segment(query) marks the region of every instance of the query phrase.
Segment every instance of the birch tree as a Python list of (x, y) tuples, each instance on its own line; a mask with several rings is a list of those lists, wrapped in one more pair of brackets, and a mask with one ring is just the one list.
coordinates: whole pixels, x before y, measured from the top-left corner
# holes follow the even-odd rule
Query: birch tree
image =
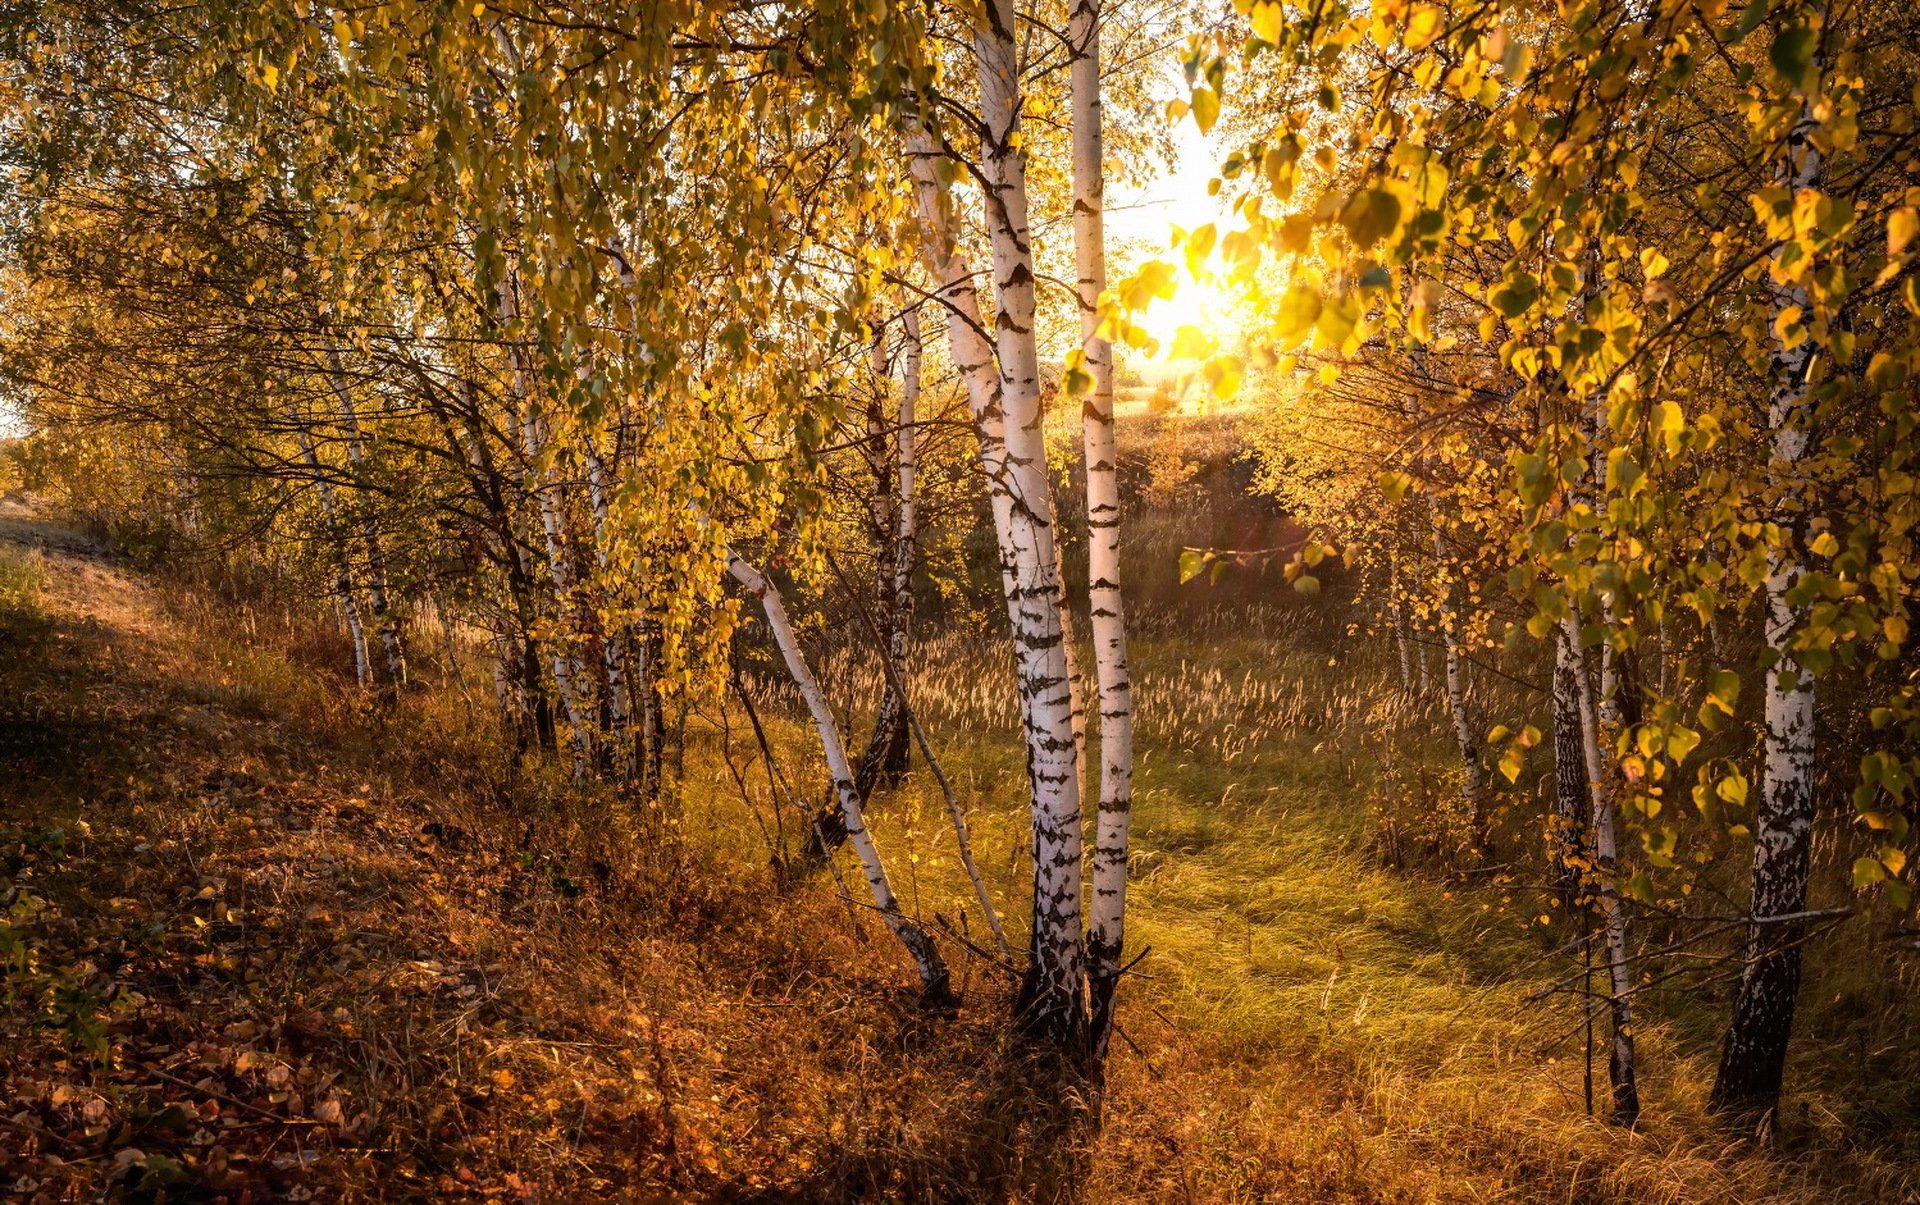
[(885, 403), (890, 396), (892, 372), (884, 325), (875, 321), (871, 338), (866, 448), (874, 481), (871, 521), (876, 537), (878, 572), (877, 593), (885, 620), (885, 646), (878, 651), (890, 668), (883, 676), (882, 693), (871, 736), (856, 775), (856, 785), (864, 800), (879, 783), (895, 781), (906, 769), (911, 748), (905, 703), (897, 684), (903, 672), (911, 628), (913, 601), (912, 575), (917, 532), (914, 499), (917, 433), (914, 424), (921, 384), (921, 348), (917, 315), (910, 309), (902, 312), (900, 401), (892, 422), (893, 437), (890, 448)]
[(1100, 760), (1088, 943), (1092, 1042), (1103, 1049), (1112, 1021), (1114, 996), (1122, 963), (1132, 791), (1133, 721), (1121, 581), (1120, 548), (1121, 504), (1114, 433), (1114, 371), (1112, 346), (1102, 332), (1107, 276), (1104, 229), (1105, 149), (1101, 72), (1101, 0), (1074, 0), (1067, 29), (1070, 81), (1074, 236), (1077, 274), (1076, 300), (1080, 315), (1079, 375), (1069, 363), (1069, 380), (1080, 385), (1087, 503), (1089, 600), (1096, 680)]
[[(1810, 539), (1807, 498), (1802, 497), (1796, 466), (1809, 449), (1811, 378), (1818, 344), (1804, 336), (1790, 343), (1786, 334), (1808, 315), (1811, 299), (1803, 281), (1808, 265), (1790, 263), (1776, 250), (1769, 279), (1769, 323), (1778, 341), (1770, 359), (1770, 388), (1765, 423), (1771, 441), (1766, 483), (1773, 506), (1763, 597), (1767, 657), (1763, 711), (1764, 745), (1760, 801), (1755, 816), (1749, 910), (1752, 915), (1735, 1002), (1710, 1103), (1718, 1110), (1770, 1110), (1779, 1098), (1801, 976), (1801, 927), (1785, 919), (1805, 909), (1815, 808), (1816, 747), (1814, 674), (1795, 655), (1809, 618), (1804, 550)], [(1778, 180), (1794, 198), (1816, 195), (1823, 171), (1813, 104), (1797, 77), (1790, 93), (1799, 104), (1779, 155)], [(1814, 7), (1788, 30), (1802, 38), (1818, 38), (1822, 12)], [(1813, 55), (1804, 72), (1818, 76), (1821, 60)]]
[[(398, 621), (389, 596), (386, 557), (375, 512), (363, 499), (358, 507), (363, 543), (367, 559), (368, 593), (388, 672), (384, 693), (389, 699), (407, 680), (405, 652)], [(360, 492), (367, 490), (365, 453), (357, 411), (337, 351), (329, 347), (327, 381), (338, 402), (340, 423), (346, 444), (348, 460)]]
[(876, 909), (913, 960), (921, 980), (923, 1002), (943, 1005), (951, 1000), (950, 975), (930, 935), (901, 909), (873, 840), (865, 824), (861, 800), (832, 709), (814, 677), (787, 615), (781, 595), (764, 573), (737, 555), (730, 557), (729, 572), (760, 603), (771, 634), (812, 719), (828, 769), (833, 793), (840, 807), (847, 840), (857, 854)]

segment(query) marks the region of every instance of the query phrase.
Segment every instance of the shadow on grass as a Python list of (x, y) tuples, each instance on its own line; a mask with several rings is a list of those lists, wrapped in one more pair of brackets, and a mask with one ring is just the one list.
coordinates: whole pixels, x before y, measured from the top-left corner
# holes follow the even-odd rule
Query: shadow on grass
[(768, 1188), (737, 1188), (719, 1193), (714, 1199), (731, 1202), (1029, 1202), (1033, 1205), (1074, 1205), (1086, 1199), (1099, 1120), (1099, 1087), (1062, 1060), (1009, 1047), (989, 1056), (974, 1079), (961, 1086), (969, 1098), (945, 1114), (948, 1123), (931, 1137), (896, 1135), (892, 1143), (872, 1134), (859, 1150), (843, 1150), (827, 1158), (809, 1177)]

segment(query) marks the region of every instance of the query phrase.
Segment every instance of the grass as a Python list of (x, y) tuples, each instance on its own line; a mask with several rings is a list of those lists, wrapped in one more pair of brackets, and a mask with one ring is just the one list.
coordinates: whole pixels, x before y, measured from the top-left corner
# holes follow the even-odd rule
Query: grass
[[(32, 1123), (100, 1145), (98, 1159), (30, 1173), (90, 1193), (124, 1141), (212, 1180), (206, 1148), (138, 1126), (162, 1104), (212, 1099), (142, 1075), (141, 1060), (262, 1109), (227, 1147), (307, 1133), (315, 1162), (277, 1167), (278, 1146), (218, 1173), (266, 1195), (304, 1188), (326, 1199), (541, 1199), (1003, 1200), (1181, 1201), (1899, 1201), (1915, 1196), (1913, 1035), (1902, 1010), (1917, 988), (1912, 957), (1848, 934), (1817, 947), (1780, 1147), (1763, 1150), (1715, 1128), (1700, 1110), (1721, 1002), (1661, 998), (1642, 1028), (1649, 1100), (1645, 1126), (1630, 1135), (1584, 1117), (1579, 1042), (1549, 1047), (1579, 1019), (1573, 1002), (1534, 998), (1568, 970), (1562, 926), (1538, 924), (1536, 897), (1457, 872), (1440, 847), (1382, 843), (1386, 819), (1418, 834), (1445, 803), (1448, 746), (1437, 717), (1394, 692), (1383, 650), (1338, 639), (1311, 609), (1254, 601), (1141, 615), (1133, 648), (1142, 718), (1130, 922), (1132, 943), (1149, 954), (1126, 984), (1099, 1134), (1061, 1122), (1053, 1098), (1082, 1088), (1042, 1081), (1005, 1034), (1006, 983), (988, 961), (948, 942), (966, 1005), (950, 1019), (913, 1009), (906, 960), (868, 913), (843, 907), (826, 875), (780, 876), (763, 832), (797, 838), (795, 815), (778, 816), (742, 717), (718, 710), (693, 718), (679, 813), (634, 815), (616, 794), (576, 795), (551, 765), (509, 775), (478, 699), (416, 638), (421, 687), (389, 718), (338, 692), (339, 636), (298, 606), (224, 598), (203, 586), (86, 579), (66, 560), (33, 588), (42, 628), (0, 680), (66, 703), (118, 690), (150, 720), (30, 765), (18, 820), (92, 828), (61, 865), (15, 859), (65, 919), (46, 936), (46, 965), (123, 966), (115, 982), (142, 1001), (109, 1031), (115, 1058), (93, 1066), (48, 1031), (11, 1033), (4, 1064)], [(1006, 694), (1007, 652), (989, 631), (922, 640), (909, 684), (972, 823), (977, 855), (1013, 936), (1024, 931), (1025, 772)], [(931, 777), (923, 772), (874, 804), (873, 826), (908, 905), (984, 938)], [(783, 686), (761, 681), (779, 765), (803, 796), (820, 795), (818, 751)], [(880, 678), (851, 651), (821, 648), (822, 674), (858, 740)], [(85, 1137), (85, 1102), (97, 1097), (126, 1136)], [(127, 953), (130, 918), (162, 933), (158, 952)], [(344, 1102), (341, 1122), (307, 1130), (327, 1100)], [(296, 1100), (262, 1078), (287, 1066)]]
[[(1850, 1064), (1808, 1039), (1796, 1066), (1797, 1116), (1779, 1154), (1744, 1149), (1702, 1113), (1722, 1007), (1717, 1000), (1660, 1000), (1644, 1008), (1640, 1031), (1650, 1105), (1642, 1131), (1628, 1135), (1586, 1117), (1578, 1003), (1546, 994), (1571, 968), (1565, 925), (1543, 923), (1539, 893), (1449, 872), (1439, 863), (1397, 870), (1382, 859), (1378, 829), (1395, 790), (1414, 792), (1401, 822), (1419, 826), (1444, 804), (1448, 749), (1441, 720), (1392, 690), (1384, 655), (1346, 645), (1330, 656), (1304, 624), (1283, 618), (1218, 644), (1205, 635), (1137, 639), (1131, 647), (1142, 717), (1129, 922), (1133, 948), (1151, 951), (1124, 990), (1116, 1083), (1097, 1167), (1105, 1198), (1254, 1199), (1312, 1168), (1313, 1199), (1788, 1201), (1903, 1198), (1917, 1190), (1904, 1140), (1868, 1139), (1848, 1121), (1875, 1090), (1836, 1073)], [(933, 639), (914, 663), (910, 692), (942, 734), (948, 773), (962, 784), (979, 859), (1015, 933), (1025, 880), (1023, 780), (1011, 718), (983, 685), (1010, 672), (996, 644)], [(924, 774), (874, 808), (876, 832), (921, 910), (954, 916), (970, 896), (943, 849), (938, 800)], [(1880, 1013), (1882, 1036), (1912, 1068), (1913, 1041), (1890, 1036), (1905, 978), (1877, 982), (1823, 958), (1808, 991), (1807, 1030), (1850, 1024), (1819, 994), (1846, 981)], [(1154, 1145), (1178, 1134), (1203, 1145), (1174, 1182), (1152, 1172)], [(788, 768), (813, 764), (808, 731), (791, 722), (780, 728)], [(878, 679), (829, 658), (850, 699), (878, 693)], [(1382, 774), (1389, 757), (1418, 763), (1426, 773), (1394, 785)]]
[(0, 610), (19, 613), (33, 611), (45, 580), (44, 557), (37, 552), (13, 546), (0, 546)]

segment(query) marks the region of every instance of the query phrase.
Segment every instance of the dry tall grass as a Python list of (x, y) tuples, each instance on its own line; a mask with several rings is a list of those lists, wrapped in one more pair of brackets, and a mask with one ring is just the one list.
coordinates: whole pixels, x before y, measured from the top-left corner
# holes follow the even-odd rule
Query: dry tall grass
[[(1771, 1150), (1717, 1130), (1701, 1113), (1715, 1003), (1673, 999), (1653, 1010), (1641, 1034), (1652, 1089), (1643, 1130), (1629, 1135), (1584, 1117), (1582, 1094), (1576, 1001), (1535, 997), (1566, 971), (1565, 926), (1539, 923), (1527, 892), (1449, 873), (1441, 860), (1383, 857), (1382, 821), (1412, 824), (1443, 797), (1445, 744), (1424, 704), (1396, 691), (1381, 649), (1325, 645), (1324, 627), (1286, 606), (1175, 625), (1148, 615), (1135, 646), (1142, 729), (1131, 934), (1147, 955), (1126, 985), (1098, 1133), (1075, 1104), (1088, 1087), (1045, 1077), (1006, 1038), (1006, 978), (989, 960), (948, 939), (965, 1004), (956, 1016), (921, 1014), (907, 995), (912, 973), (879, 924), (822, 874), (786, 873), (773, 845), (798, 836), (737, 713), (694, 715), (679, 808), (637, 815), (615, 794), (579, 795), (553, 766), (508, 773), (480, 700), (422, 656), (423, 684), (391, 718), (346, 701), (308, 657), (338, 661), (337, 637), (290, 610), (179, 586), (157, 594), (123, 572), (89, 565), (83, 590), (63, 553), (43, 573), (7, 572), (39, 611), (5, 671), (7, 688), (125, 703), (143, 717), (111, 741), (31, 755), (8, 822), (92, 830), (34, 881), (68, 927), (48, 930), (46, 957), (79, 965), (138, 913), (164, 940), (117, 973), (136, 997), (119, 1061), (90, 1065), (50, 1033), (16, 1029), (4, 1064), (36, 1126), (79, 1125), (95, 1098), (114, 1124), (215, 1091), (261, 1111), (210, 1147), (185, 1134), (138, 1139), (212, 1182), (339, 1201), (420, 1198), (841, 1200), (1826, 1202), (1915, 1200), (1913, 956), (1885, 948), (1870, 967), (1853, 937), (1816, 949), (1791, 1113)], [(971, 819), (981, 864), (1014, 933), (1022, 927), (1024, 780), (999, 643), (986, 634), (924, 640), (909, 684)], [(874, 806), (876, 829), (909, 907), (982, 936), (931, 778), (920, 772)], [(819, 795), (818, 755), (776, 682), (764, 682), (778, 769), (808, 799)], [(850, 651), (823, 650), (824, 678), (857, 722), (879, 690), (875, 670)], [(116, 1169), (103, 1156), (34, 1170), (39, 1193), (89, 1195)]]

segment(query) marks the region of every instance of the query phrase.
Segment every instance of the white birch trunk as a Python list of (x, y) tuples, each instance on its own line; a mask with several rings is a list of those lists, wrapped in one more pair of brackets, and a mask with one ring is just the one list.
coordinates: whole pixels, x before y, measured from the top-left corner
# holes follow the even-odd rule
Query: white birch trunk
[(887, 621), (879, 654), (888, 664), (870, 741), (856, 773), (856, 786), (864, 802), (879, 783), (894, 781), (908, 766), (911, 747), (904, 700), (897, 681), (902, 677), (912, 611), (911, 574), (914, 534), (912, 493), (915, 451), (911, 426), (919, 385), (917, 318), (903, 314), (903, 380), (897, 432), (891, 448), (886, 437), (886, 406), (891, 390), (891, 368), (887, 354), (884, 323), (875, 318), (870, 331), (870, 390), (867, 409), (867, 452), (874, 489), (869, 507), (880, 567), (876, 580), (877, 602)]
[(338, 534), (340, 522), (332, 483), (326, 479), (311, 433), (295, 419), (303, 459), (316, 474), (316, 486), (323, 514), (335, 552), (336, 572), (329, 591), (346, 624), (352, 646), (357, 686), (364, 690), (372, 684), (372, 673), (367, 640), (355, 600), (352, 575), (344, 544)]
[(901, 620), (890, 634), (894, 664), (903, 666), (913, 607), (912, 571), (917, 551), (917, 508), (915, 494), (918, 468), (917, 415), (922, 382), (923, 349), (918, 314), (910, 308), (902, 313), (903, 338), (902, 393), (898, 412), (897, 451), (897, 502), (893, 573), (894, 607)]
[[(1808, 569), (1800, 551), (1807, 537), (1804, 511), (1794, 504), (1797, 465), (1810, 446), (1810, 378), (1816, 346), (1810, 337), (1792, 348), (1777, 344), (1771, 359), (1772, 382), (1767, 419), (1771, 435), (1769, 491), (1785, 501), (1777, 515), (1779, 530), (1770, 543), (1765, 587), (1765, 638), (1772, 663), (1767, 670), (1764, 697), (1764, 761), (1761, 796), (1755, 818), (1749, 926), (1744, 963), (1711, 1102), (1715, 1109), (1761, 1113), (1778, 1106), (1801, 976), (1801, 924), (1765, 922), (1804, 910), (1810, 865), (1816, 759), (1814, 682), (1794, 657), (1793, 640), (1808, 618), (1808, 610), (1788, 597)], [(1817, 124), (1806, 103), (1789, 136), (1778, 178), (1796, 194), (1820, 184), (1823, 159), (1812, 137)], [(1810, 299), (1803, 285), (1771, 285), (1770, 311), (1774, 319), (1795, 306), (1806, 315)]]
[(1015, 590), (1009, 600), (1021, 693), (1030, 701), (1026, 734), (1033, 799), (1034, 900), (1030, 962), (1020, 1009), (1031, 1030), (1058, 1039), (1078, 1039), (1084, 1032), (1081, 823), (1073, 694), (1063, 628), (1052, 496), (1047, 471), (1035, 322), (1036, 303), (1020, 110), (1022, 104), (1014, 7), (1010, 0), (987, 0), (975, 17), (974, 38), (981, 97), (986, 221), (995, 281), (996, 335), (1011, 508)]
[[(1611, 1025), (1609, 1072), (1614, 1119), (1631, 1126), (1639, 1115), (1635, 1050), (1630, 1001), (1633, 984), (1632, 954), (1625, 905), (1619, 890), (1618, 821), (1612, 754), (1618, 727), (1618, 705), (1607, 698), (1614, 686), (1603, 644), (1601, 699), (1595, 700), (1588, 675), (1583, 671), (1577, 677), (1582, 719), (1582, 744), (1588, 771), (1592, 816), (1591, 834), (1596, 874), (1592, 894), (1597, 898), (1602, 928)], [(1579, 648), (1579, 621), (1570, 615), (1563, 623), (1563, 637)]]
[(1555, 798), (1547, 839), (1548, 860), (1555, 889), (1570, 916), (1581, 895), (1583, 867), (1588, 861), (1592, 810), (1580, 683), (1587, 670), (1576, 638), (1562, 629), (1555, 633), (1555, 660), (1552, 684), (1552, 717), (1555, 763)]
[[(902, 134), (917, 200), (922, 254), (936, 285), (933, 297), (948, 313), (947, 331), (950, 354), (968, 395), (996, 540), (996, 551), (1010, 623), (1017, 623), (1013, 500), (1004, 434), (1003, 401), (992, 342), (981, 311), (970, 260), (962, 248), (948, 198), (936, 179), (934, 165), (946, 152), (925, 125), (911, 119), (903, 123)], [(1022, 690), (1017, 697), (1024, 732), (1031, 730), (1031, 698)]]
[[(1476, 854), (1485, 854), (1485, 779), (1477, 736), (1466, 698), (1465, 671), (1450, 581), (1443, 591), (1440, 605), (1447, 700), (1455, 736), (1464, 770), (1463, 794), (1471, 820)], [(1436, 518), (1433, 534), (1436, 567), (1444, 561), (1444, 540)]]
[(1393, 628), (1398, 661), (1399, 678), (1402, 692), (1410, 695), (1413, 690), (1412, 658), (1408, 628), (1401, 596), (1397, 554), (1389, 558), (1387, 590), (1389, 595), (1389, 616)]
[[(363, 537), (368, 559), (368, 592), (389, 675), (390, 688), (397, 690), (407, 679), (404, 645), (389, 599), (383, 548), (374, 514), (370, 507), (362, 505), (360, 509)], [(347, 436), (347, 454), (355, 476), (364, 482), (365, 469), (364, 452), (356, 410), (337, 351), (329, 347), (328, 355), (332, 371), (326, 375), (338, 401), (343, 428)]]
[(901, 909), (864, 819), (847, 754), (831, 707), (810, 669), (787, 615), (779, 592), (765, 575), (737, 555), (730, 555), (729, 573), (761, 603), (772, 636), (815, 724), (848, 837), (860, 861), (876, 907), (891, 930), (913, 958), (920, 975), (924, 996), (930, 1002), (943, 1002), (950, 997), (949, 974), (929, 935)]
[[(534, 494), (540, 514), (550, 576), (556, 597), (557, 617), (564, 628), (575, 618), (576, 579), (571, 557), (565, 545), (563, 499), (559, 489), (541, 463), (547, 442), (546, 428), (536, 405), (526, 405), (521, 422), (525, 450), (534, 478)], [(575, 778), (584, 778), (592, 761), (591, 714), (585, 701), (583, 673), (573, 646), (578, 632), (558, 632), (553, 640), (552, 667), (575, 749)]]
[[(629, 781), (638, 775), (637, 750), (632, 738), (627, 689), (626, 643), (621, 632), (607, 628), (601, 641), (603, 668), (607, 685), (607, 712), (616, 753), (618, 773)], [(590, 508), (592, 513), (596, 564), (603, 581), (611, 581), (609, 518), (605, 466), (588, 432), (582, 439), (587, 476)]]
[(1104, 231), (1104, 138), (1100, 48), (1101, 16), (1099, 0), (1075, 0), (1069, 21), (1073, 202), (1077, 281), (1084, 363), (1093, 387), (1082, 403), (1082, 430), (1086, 477), (1090, 622), (1096, 675), (1100, 761), (1088, 939), (1089, 973), (1094, 1043), (1103, 1045), (1111, 1024), (1113, 999), (1122, 963), (1132, 791), (1133, 723), (1120, 566), (1120, 506), (1114, 426), (1114, 371), (1112, 347), (1100, 334), (1099, 302), (1107, 283)]
[(904, 675), (914, 604), (912, 573), (917, 551), (917, 516), (916, 497), (918, 462), (917, 429), (923, 353), (917, 313), (910, 309), (902, 314), (903, 333), (901, 395), (898, 411), (895, 524), (891, 573), (893, 624), (890, 629), (888, 655), (892, 664)]
[[(540, 514), (550, 576), (556, 596), (557, 618), (563, 629), (574, 619), (576, 575), (564, 541), (564, 499), (542, 463), (548, 440), (532, 385), (532, 374), (519, 347), (511, 347), (512, 391), (520, 409), (518, 419), (532, 480), (532, 490)], [(583, 693), (583, 673), (573, 647), (575, 634), (559, 630), (550, 642), (552, 669), (574, 749), (574, 778), (584, 779), (592, 762), (591, 719)], [(499, 324), (509, 330), (518, 312), (511, 278), (499, 287)]]

